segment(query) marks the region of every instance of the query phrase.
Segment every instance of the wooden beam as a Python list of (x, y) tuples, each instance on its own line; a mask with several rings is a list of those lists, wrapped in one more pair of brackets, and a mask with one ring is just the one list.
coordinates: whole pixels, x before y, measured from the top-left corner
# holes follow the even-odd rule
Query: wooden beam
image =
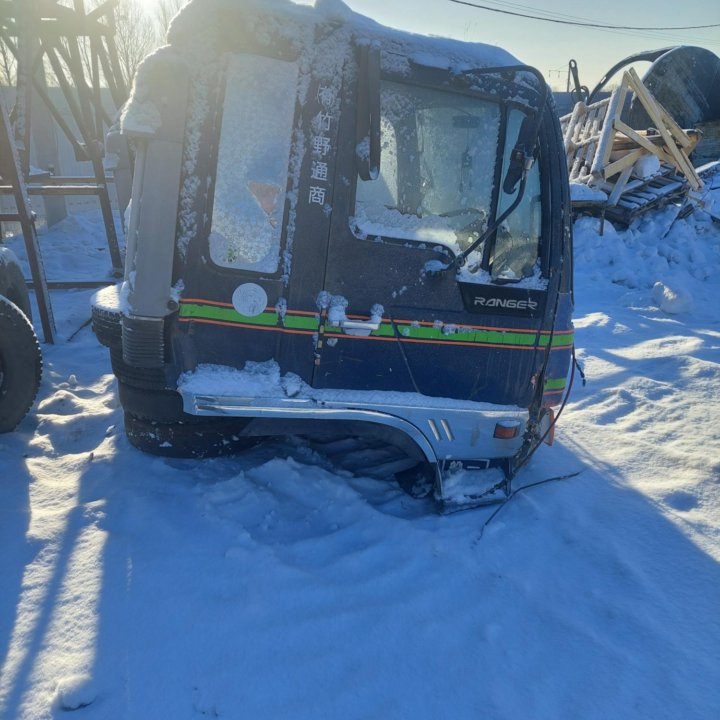
[(686, 148), (690, 146), (689, 138), (672, 117), (658, 101), (651, 94), (642, 82), (634, 68), (630, 68), (628, 71), (632, 88), (636, 95), (650, 115), (651, 119), (665, 126), (668, 131), (678, 142), (682, 147)]
[(621, 195), (626, 189), (627, 182), (632, 172), (635, 163), (627, 166), (621, 173), (619, 178), (616, 182), (614, 187), (608, 199), (607, 204), (614, 207), (617, 203)]
[[(669, 154), (674, 164), (686, 177), (694, 191), (703, 188), (703, 183), (695, 171), (686, 154), (684, 148), (692, 146), (692, 141), (669, 115), (655, 100), (644, 85), (634, 69), (630, 68), (624, 75), (651, 119), (664, 141), (665, 147), (665, 152)], [(680, 142), (681, 148), (677, 147)]]
[[(616, 120), (615, 125), (616, 129), (632, 140), (637, 144), (641, 146), (654, 155), (659, 155), (658, 151), (659, 145), (653, 142), (620, 120)], [(616, 141), (613, 145), (614, 149), (619, 149)]]
[(603, 169), (609, 161), (615, 132), (614, 120), (620, 115), (629, 89), (624, 75), (623, 80), (618, 88), (613, 91), (608, 106), (603, 127), (594, 161), (592, 165), (591, 171), (593, 175), (601, 175)]
[(603, 168), (601, 176), (605, 179), (609, 178), (628, 167), (632, 168), (636, 161), (646, 154), (646, 150), (639, 148), (634, 151), (632, 151), (617, 161), (608, 164)]

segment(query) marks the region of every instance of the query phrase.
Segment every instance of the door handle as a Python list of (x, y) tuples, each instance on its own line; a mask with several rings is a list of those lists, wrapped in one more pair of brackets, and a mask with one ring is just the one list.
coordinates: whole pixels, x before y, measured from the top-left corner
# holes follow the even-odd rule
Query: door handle
[(342, 329), (349, 334), (362, 335), (368, 335), (372, 332), (378, 330), (381, 326), (383, 318), (384, 308), (381, 304), (374, 304), (370, 310), (370, 316), (368, 320), (352, 320), (348, 318), (345, 312), (347, 305), (347, 300), (340, 296), (332, 296), (328, 316), (328, 324), (332, 327), (337, 327)]
[(330, 322), (331, 326), (340, 327), (344, 329), (350, 329), (374, 331), (379, 329), (383, 319), (375, 317), (366, 321), (358, 320), (351, 320), (344, 318), (334, 322)]

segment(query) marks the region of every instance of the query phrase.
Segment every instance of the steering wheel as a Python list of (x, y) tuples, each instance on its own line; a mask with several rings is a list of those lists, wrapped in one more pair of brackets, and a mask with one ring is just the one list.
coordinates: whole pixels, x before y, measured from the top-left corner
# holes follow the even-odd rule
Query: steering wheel
[(458, 240), (458, 244), (462, 250), (470, 246), (477, 237), (472, 237), (482, 231), (487, 219), (487, 211), (483, 209), (469, 206), (468, 207), (460, 208), (441, 213), (440, 217), (456, 217), (467, 214), (473, 213), (478, 216), (468, 223), (454, 230)]

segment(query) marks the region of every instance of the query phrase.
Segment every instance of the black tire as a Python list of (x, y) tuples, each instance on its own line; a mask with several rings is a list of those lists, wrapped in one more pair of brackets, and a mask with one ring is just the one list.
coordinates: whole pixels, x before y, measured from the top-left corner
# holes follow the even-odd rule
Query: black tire
[(241, 452), (257, 445), (261, 440), (256, 437), (243, 437), (239, 435), (247, 421), (239, 418), (229, 419), (212, 418), (190, 423), (181, 422), (167, 423), (150, 420), (136, 416), (126, 411), (124, 415), (126, 434), (130, 443), (141, 451), (161, 456), (179, 458), (195, 458), (216, 457)]
[(5, 297), (0, 296), (0, 432), (11, 432), (26, 415), (35, 400), (40, 384), (42, 369), (42, 361), (40, 347), (33, 328), (28, 319), (19, 307)]
[(103, 345), (109, 348), (122, 348), (122, 334), (121, 317), (120, 313), (93, 306), (92, 309), (92, 324), (93, 330), (99, 341)]
[(128, 365), (123, 358), (122, 346), (110, 346), (111, 367), (118, 381), (143, 390), (154, 391), (161, 391), (168, 388), (164, 368), (144, 368)]
[(207, 419), (184, 413), (181, 395), (174, 391), (166, 390), (154, 391), (138, 388), (118, 379), (118, 393), (120, 402), (124, 411), (136, 417), (166, 423), (184, 422), (189, 424)]
[(21, 269), (16, 256), (7, 248), (0, 247), (0, 296), (3, 296), (15, 305), (30, 319), (32, 318), (30, 298)]

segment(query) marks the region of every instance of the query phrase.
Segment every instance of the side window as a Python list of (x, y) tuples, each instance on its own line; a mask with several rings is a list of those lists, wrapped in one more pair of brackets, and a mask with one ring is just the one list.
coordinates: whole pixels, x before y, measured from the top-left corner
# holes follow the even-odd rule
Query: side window
[[(541, 193), (539, 163), (535, 162), (528, 176), (522, 202), (498, 230), (494, 250), (491, 257), (492, 279), (511, 281), (529, 277), (540, 271), (536, 267), (538, 256), (541, 228)], [(524, 114), (513, 108), (508, 115), (507, 131), (503, 165), (503, 178), (509, 165), (510, 155), (515, 143)], [(500, 192), (498, 215), (508, 208), (517, 196)]]
[(500, 109), (498, 105), (455, 93), (391, 82), (383, 82), (381, 92), (382, 152), (379, 178), (373, 181), (358, 180), (353, 230), (357, 237), (384, 237), (444, 246), (457, 253), (466, 248), (484, 227), (491, 209), (500, 125)]
[(269, 273), (275, 273), (279, 267), (283, 216), (295, 110), (298, 69), (296, 63), (261, 56), (237, 54), (229, 58), (215, 185), (209, 246), (211, 261), (223, 267)]

